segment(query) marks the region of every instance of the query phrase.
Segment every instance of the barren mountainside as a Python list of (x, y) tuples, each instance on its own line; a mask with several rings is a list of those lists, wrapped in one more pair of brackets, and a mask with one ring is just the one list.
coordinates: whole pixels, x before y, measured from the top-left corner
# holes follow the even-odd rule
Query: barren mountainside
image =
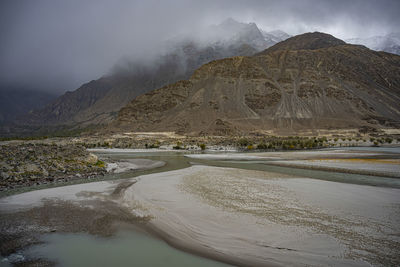
[(117, 119), (108, 129), (112, 131), (173, 131), (197, 134), (227, 134), (268, 130), (273, 130), (283, 133), (296, 133), (303, 130), (316, 129), (375, 128), (399, 126), (400, 118), (400, 56), (383, 52), (376, 52), (362, 46), (348, 44), (327, 34), (319, 33), (307, 33), (286, 40), (254, 56), (246, 57), (234, 57), (210, 62), (197, 69), (190, 79), (177, 82), (137, 97), (119, 112)]
[(242, 23), (229, 19), (209, 30), (214, 34), (207, 43), (198, 42), (194, 39), (187, 38), (173, 41), (169, 52), (156, 58), (153, 63), (136, 61), (131, 61), (126, 64), (118, 64), (111, 74), (85, 84), (73, 92), (68, 92), (43, 108), (35, 110), (26, 116), (20, 118), (19, 124), (43, 126), (50, 125), (68, 125), (68, 127), (84, 127), (90, 125), (106, 124), (114, 118), (119, 110), (137, 96), (152, 90), (182, 79), (188, 79), (195, 69), (210, 61), (233, 56), (247, 56), (252, 55), (288, 37), (282, 32), (262, 33), (254, 23)]

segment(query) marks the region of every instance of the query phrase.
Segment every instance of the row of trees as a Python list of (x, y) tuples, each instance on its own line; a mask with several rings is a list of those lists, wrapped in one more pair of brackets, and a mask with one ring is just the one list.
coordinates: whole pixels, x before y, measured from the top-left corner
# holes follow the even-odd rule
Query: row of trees
[(286, 150), (291, 149), (305, 149), (318, 148), (327, 146), (328, 141), (326, 137), (316, 138), (291, 137), (286, 138), (273, 137), (262, 140), (259, 144), (255, 144), (250, 140), (246, 138), (242, 138), (238, 140), (238, 146), (249, 150), (256, 149), (264, 150), (271, 149), (273, 150), (278, 149), (282, 149)]

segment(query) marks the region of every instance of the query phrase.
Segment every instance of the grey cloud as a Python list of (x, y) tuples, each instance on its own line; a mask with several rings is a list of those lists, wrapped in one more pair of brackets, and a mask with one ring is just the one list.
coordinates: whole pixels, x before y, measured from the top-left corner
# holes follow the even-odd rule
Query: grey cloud
[(311, 0), (264, 1), (258, 0), (206, 0), (200, 1), (178, 0), (166, 1), (146, 0), (127, 1), (85, 0), (18, 0), (2, 0), (0, 4), (0, 30), (1, 34), (0, 53), (0, 84), (17, 84), (28, 87), (61, 92), (74, 89), (84, 82), (97, 78), (106, 73), (120, 58), (128, 56), (139, 60), (148, 58), (163, 51), (165, 41), (179, 35), (202, 33), (206, 26), (218, 23), (230, 16), (239, 21), (254, 22), (266, 30), (280, 29), (292, 34), (316, 30), (330, 33), (340, 38), (365, 37), (397, 31), (400, 24), (400, 1), (355, 0), (351, 1), (337, 0), (333, 1)]

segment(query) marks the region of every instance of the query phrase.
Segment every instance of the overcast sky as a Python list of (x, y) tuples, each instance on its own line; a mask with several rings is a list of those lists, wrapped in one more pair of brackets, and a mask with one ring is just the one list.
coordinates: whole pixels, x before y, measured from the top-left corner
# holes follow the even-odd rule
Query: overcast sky
[(292, 35), (312, 31), (320, 31), (329, 33), (339, 38), (366, 37), (400, 31), (400, 0), (388, 0), (265, 0), (200, 0), (196, 1), (184, 0), (125, 0), (0, 0), (0, 85), (10, 85), (59, 92), (75, 89), (84, 82), (98, 78), (109, 71), (112, 66), (123, 56), (142, 57), (161, 50), (164, 41), (174, 36), (196, 31), (212, 24), (216, 24), (230, 17), (242, 22), (254, 22), (261, 28), (267, 30), (280, 29)]

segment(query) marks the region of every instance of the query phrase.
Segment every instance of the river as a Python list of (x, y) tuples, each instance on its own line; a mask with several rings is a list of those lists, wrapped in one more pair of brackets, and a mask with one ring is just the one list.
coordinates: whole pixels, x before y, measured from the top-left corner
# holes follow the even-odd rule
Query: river
[[(9, 259), (1, 258), (0, 266), (8, 266), (9, 260), (16, 262), (23, 259), (38, 258), (43, 258), (62, 266), (190, 266), (222, 266), (226, 264), (197, 256), (172, 247), (162, 240), (137, 228), (129, 227), (122, 225), (118, 231), (110, 237), (104, 237), (94, 236), (84, 232), (80, 233), (52, 233), (44, 234), (40, 238), (43, 243), (31, 246), (12, 255)], [(354, 174), (342, 172), (326, 171), (277, 166), (266, 164), (267, 161), (272, 161), (276, 159), (251, 159), (252, 153), (242, 153), (250, 156), (249, 159), (232, 160), (229, 156), (236, 153), (229, 153), (225, 159), (201, 158), (194, 158), (186, 157), (184, 152), (117, 152), (97, 151), (96, 153), (99, 157), (109, 161), (140, 158), (166, 162), (164, 166), (155, 169), (139, 171), (133, 171), (117, 174), (111, 174), (91, 180), (93, 182), (104, 180), (116, 180), (157, 173), (161, 173), (185, 168), (195, 165), (202, 165), (271, 172), (326, 181), (389, 188), (400, 188), (400, 179), (395, 178)], [(398, 158), (399, 149), (363, 148), (359, 150), (380, 153), (384, 152), (393, 153), (394, 158)], [(77, 180), (69, 184), (77, 184), (88, 181)], [(28, 189), (20, 189), (12, 193), (22, 193)], [(43, 186), (35, 189), (50, 188), (53, 186)], [(345, 151), (357, 150), (357, 148), (352, 148)]]

